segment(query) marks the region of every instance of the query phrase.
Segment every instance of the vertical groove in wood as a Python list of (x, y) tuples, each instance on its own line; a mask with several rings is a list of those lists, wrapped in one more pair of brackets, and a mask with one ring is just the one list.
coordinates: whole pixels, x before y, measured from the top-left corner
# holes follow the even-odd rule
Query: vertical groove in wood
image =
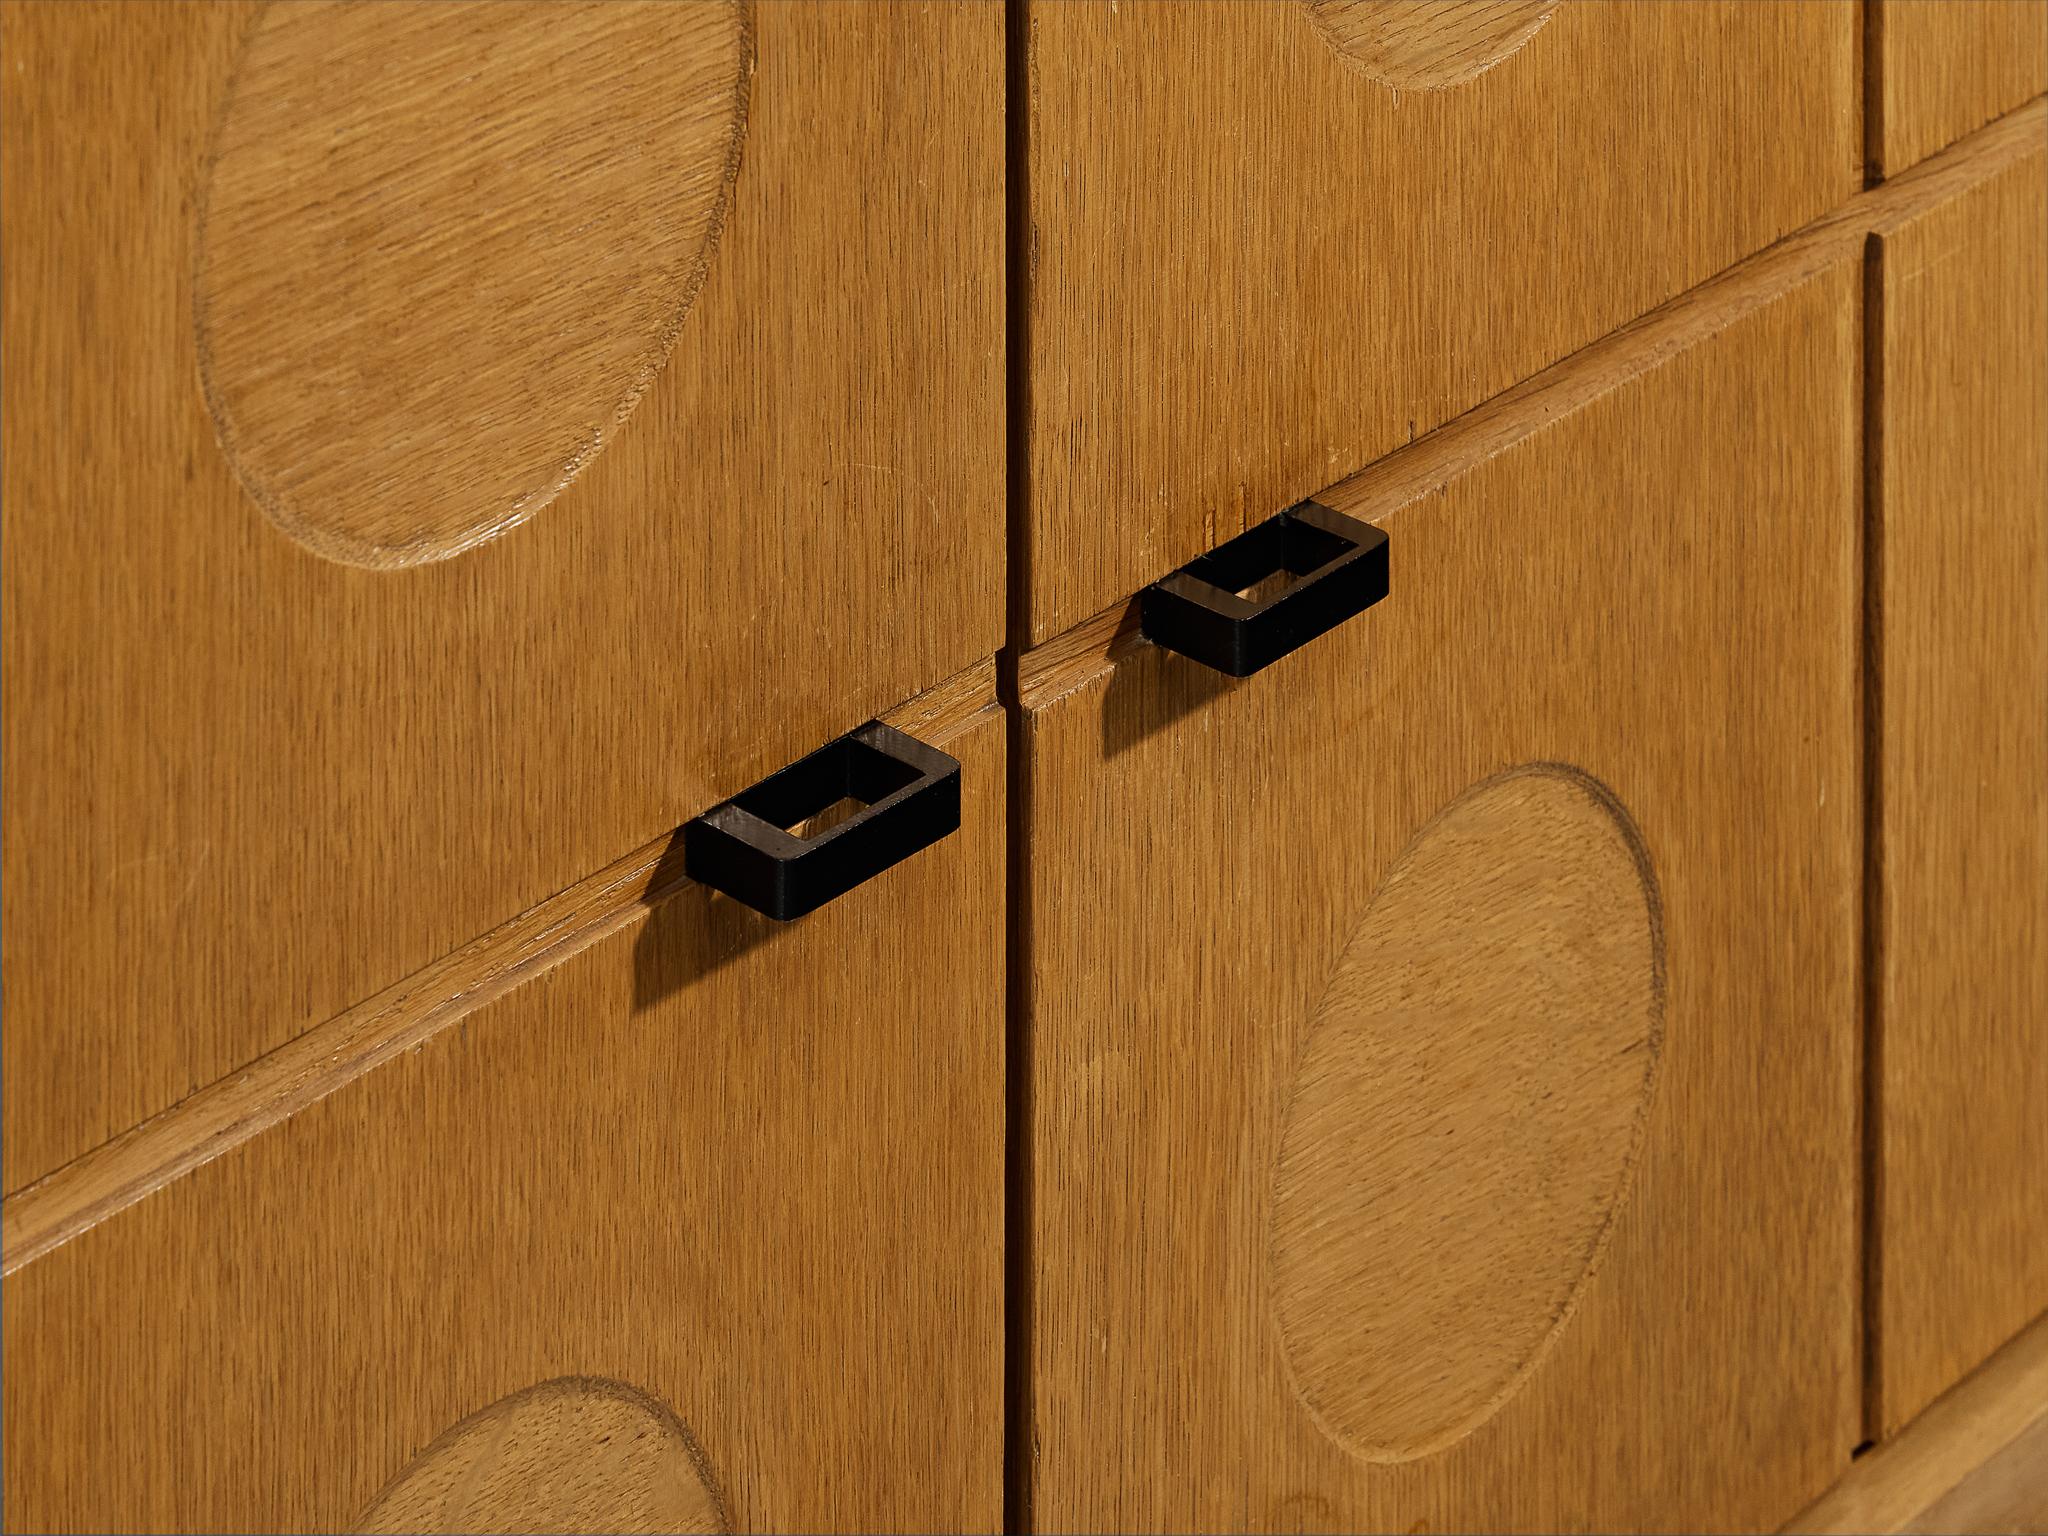
[(1032, 109), (1030, 35), (1033, 20), (1027, 0), (1004, 0), (1006, 223), (1006, 508), (1008, 520), (1008, 641), (1002, 698), (1011, 729), (1006, 811), (1006, 1083), (1005, 1104), (1003, 1525), (1019, 1536), (1031, 1529), (1032, 1357), (1030, 1086), (1029, 992), (1029, 755), (1024, 746), (1030, 720), (1019, 704), (1015, 662), (1027, 643), (1031, 563), (1030, 322), (1034, 236), (1029, 178)]
[(1862, 1187), (1860, 1210), (1863, 1439), (1878, 1439), (1883, 1364), (1881, 1328), (1883, 1163), (1879, 1138), (1883, 1070), (1881, 940), (1883, 925), (1882, 591), (1884, 551), (1882, 485), (1883, 320), (1882, 241), (1874, 233), (1865, 239), (1862, 296), (1863, 311), (1862, 662), (1863, 881), (1864, 885), (1860, 965), (1862, 1095), (1858, 1130)]
[(1884, 154), (1883, 27), (1885, 9), (1880, 0), (1861, 0), (1863, 21), (1862, 44), (1860, 59), (1864, 157), (1864, 182), (1866, 189), (1881, 184), (1885, 174)]
[(1016, 703), (1013, 689), (1006, 707), (1014, 746), (1008, 761), (1006, 1018), (1005, 1251), (1004, 1423), (1003, 1514), (1005, 1532), (1020, 1536), (1032, 1530), (1032, 1465), (1035, 1458), (1032, 1364), (1034, 1289), (1032, 1281), (1031, 1207), (1034, 1163), (1031, 1154), (1032, 1074), (1030, 947), (1031, 860), (1028, 855), (1031, 796), (1029, 754), (1025, 747), (1031, 728), (1031, 717)]
[(1029, 409), (1031, 397), (1030, 313), (1034, 239), (1029, 181), (1031, 111), (1029, 38), (1032, 19), (1027, 0), (1004, 0), (1005, 264), (1006, 298), (1006, 509), (1008, 518), (1007, 633), (1009, 647), (1020, 652), (1027, 643), (1029, 585), (1031, 562)]
[(1928, 209), (1880, 229), (1882, 239), (1879, 625), (1882, 738), (1878, 1063), (1882, 1076), (1879, 1136), (1879, 1428), (1893, 1432), (2048, 1306), (2048, 1056), (2040, 1048), (2048, 1004), (2048, 620), (2048, 163), (2037, 121), (2029, 155)]

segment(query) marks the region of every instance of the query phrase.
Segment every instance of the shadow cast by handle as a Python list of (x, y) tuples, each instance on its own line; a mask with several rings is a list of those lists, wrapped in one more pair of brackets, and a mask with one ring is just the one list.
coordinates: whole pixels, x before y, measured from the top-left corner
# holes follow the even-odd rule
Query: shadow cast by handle
[(1102, 701), (1102, 753), (1109, 761), (1156, 734), (1170, 728), (1250, 680), (1233, 677), (1158, 646), (1144, 642), (1116, 661)]
[(649, 879), (646, 898), (653, 910), (636, 939), (633, 952), (635, 1009), (644, 1009), (661, 1002), (739, 958), (793, 924), (777, 922), (724, 895), (685, 878), (683, 830), (678, 827)]

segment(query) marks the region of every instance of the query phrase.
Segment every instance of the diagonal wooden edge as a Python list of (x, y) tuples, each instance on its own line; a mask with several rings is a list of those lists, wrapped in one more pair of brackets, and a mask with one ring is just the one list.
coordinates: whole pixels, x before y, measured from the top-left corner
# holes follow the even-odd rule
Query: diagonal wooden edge
[[(1568, 417), (1740, 320), (1821, 272), (1858, 254), (1868, 237), (1890, 232), (2048, 145), (2048, 97), (2006, 115), (1893, 180), (1859, 194), (1838, 209), (1437, 429), (1316, 494), (1314, 499), (1348, 516), (1377, 524), (1556, 421)], [(1125, 601), (1024, 653), (1017, 661), (1016, 699), (1026, 709), (1040, 708), (1108, 671), (1119, 657), (1138, 644), (1136, 604)]]
[[(1893, 1533), (1912, 1526), (2024, 1435), (2048, 1424), (2048, 1315), (2038, 1319), (1968, 1377), (1936, 1401), (1902, 1431), (1855, 1461), (1838, 1483), (1783, 1529), (1797, 1533)], [(2041, 1504), (2048, 1508), (2048, 1461), (2033, 1473)]]
[[(0, 1274), (8, 1274), (417, 1045), (525, 982), (619, 931), (687, 883), (671, 855), (672, 830), (411, 975), (18, 1191), (0, 1203)], [(997, 714), (994, 658), (989, 658), (905, 702), (882, 720), (933, 745), (942, 745)]]
[[(615, 932), (682, 885), (665, 863), (668, 833), (586, 879), (8, 1197), (0, 1205), (0, 1275), (16, 1269), (358, 1077), (524, 982)], [(1379, 522), (1539, 430), (1605, 396), (1857, 251), (1868, 236), (1888, 232), (2044, 147), (2048, 100), (2036, 100), (1770, 247), (1321, 493), (1315, 498), (1348, 515)], [(1013, 699), (1034, 710), (1100, 676), (1137, 644), (1136, 604), (1127, 600), (1016, 658)], [(993, 657), (920, 694), (883, 719), (939, 745), (996, 709)]]

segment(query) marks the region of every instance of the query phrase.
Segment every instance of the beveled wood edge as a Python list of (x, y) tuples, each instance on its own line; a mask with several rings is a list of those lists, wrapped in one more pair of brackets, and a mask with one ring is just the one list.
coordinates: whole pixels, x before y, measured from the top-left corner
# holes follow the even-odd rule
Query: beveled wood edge
[[(673, 834), (666, 833), (593, 875), (0, 1201), (0, 1275), (7, 1274), (326, 1095), (615, 931), (682, 885), (680, 876), (657, 877)], [(2036, 99), (1774, 245), (1317, 495), (1316, 500), (1364, 521), (1381, 521), (1546, 426), (1588, 405), (1855, 252), (1870, 235), (1886, 233), (2042, 148), (2048, 99)], [(1127, 599), (1016, 658), (1014, 696), (1025, 710), (1040, 708), (1100, 676), (1139, 643), (1135, 602)], [(881, 718), (938, 746), (997, 709), (992, 656), (932, 687)]]
[(997, 659), (992, 655), (916, 695), (879, 717), (882, 723), (933, 746), (943, 746), (973, 724), (984, 712), (1000, 708), (996, 697)]
[[(0, 1275), (12, 1273), (116, 1213), (311, 1105), (542, 973), (612, 935), (688, 883), (672, 855), (673, 828), (588, 877), (123, 1133), (0, 1201)], [(881, 717), (884, 723), (940, 747), (1001, 711), (995, 695), (996, 663), (992, 655), (915, 696)]]
[(1830, 1490), (1782, 1529), (1788, 1533), (1888, 1533), (1902, 1531), (2048, 1415), (2048, 1315), (2044, 1314), (1899, 1432), (1860, 1457)]
[[(2048, 146), (2048, 98), (2037, 98), (1883, 184), (1863, 191), (1818, 220), (1313, 496), (1343, 515), (1377, 525), (1558, 420), (1577, 412), (1740, 320), (1826, 269), (1859, 253), (1869, 237), (1888, 233)], [(1138, 631), (1136, 602), (1127, 599), (1023, 653), (1016, 662), (1016, 699), (1027, 711), (1042, 708), (1107, 672), (1128, 650), (1145, 643)]]

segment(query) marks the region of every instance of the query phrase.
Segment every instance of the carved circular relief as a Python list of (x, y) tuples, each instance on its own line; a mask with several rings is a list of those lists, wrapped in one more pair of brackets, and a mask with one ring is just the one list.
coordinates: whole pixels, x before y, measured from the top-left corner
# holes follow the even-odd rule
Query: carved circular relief
[(728, 1529), (725, 1511), (708, 1463), (683, 1424), (659, 1402), (620, 1383), (596, 1378), (560, 1378), (512, 1395), (461, 1421), (432, 1442), (381, 1492), (356, 1529), (363, 1533), (432, 1532), (461, 1533), (537, 1532), (716, 1533)]
[(1560, 0), (1303, 0), (1319, 32), (1346, 62), (1370, 78), (1396, 89), (1435, 90), (1457, 85), (1491, 69), (1526, 44), (1549, 19)]
[(1283, 1129), (1273, 1191), (1272, 1295), (1292, 1381), (1312, 1414), (1333, 1438), (1369, 1461), (1402, 1461), (1440, 1450), (1477, 1428), (1521, 1387), (1565, 1325), (1595, 1269), (1640, 1153), (1660, 1059), (1665, 985), (1660, 902), (1647, 854), (1632, 821), (1605, 787), (1574, 769), (1545, 765), (1514, 770), (1470, 789), (1421, 830), (1393, 866), (1346, 946), (1309, 1030)]
[(612, 437), (665, 362), (717, 245), (744, 132), (751, 35), (738, 0), (637, 4), (359, 3), (274, 4), (252, 25), (218, 125), (200, 221), (194, 311), (202, 383), (222, 447), (251, 495), (282, 530), (320, 555), (385, 568), (448, 557), (517, 525), (553, 500)]

